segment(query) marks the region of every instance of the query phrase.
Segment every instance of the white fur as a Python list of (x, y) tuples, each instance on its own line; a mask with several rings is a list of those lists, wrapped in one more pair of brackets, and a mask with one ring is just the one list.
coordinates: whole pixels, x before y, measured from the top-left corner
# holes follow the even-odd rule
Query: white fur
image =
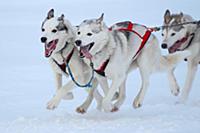
[[(179, 102), (182, 103), (186, 102), (187, 99), (191, 88), (192, 87), (192, 83), (194, 79), (197, 69), (198, 65), (200, 61), (200, 28), (197, 29), (197, 25), (193, 24), (186, 24), (188, 25), (184, 25), (184, 28), (178, 32), (174, 31), (173, 28), (170, 28), (163, 30), (163, 43), (167, 44), (168, 48), (172, 46), (176, 41), (184, 37), (188, 33), (194, 33), (195, 31), (195, 36), (191, 44), (191, 45), (185, 50), (190, 51), (191, 55), (187, 58), (188, 62), (188, 67), (187, 74), (184, 87), (183, 88)], [(195, 20), (190, 16), (185, 14), (184, 14), (183, 15), (181, 21), (181, 23), (186, 22), (190, 22)], [(172, 32), (176, 33), (176, 35), (172, 37), (170, 36)], [(188, 44), (189, 42), (189, 40), (182, 45), (184, 46)], [(170, 12), (168, 11), (169, 13), (167, 14), (170, 14)], [(182, 46), (181, 49), (183, 48)]]
[[(47, 19), (45, 20), (42, 28), (45, 30), (43, 33), (42, 37), (46, 37), (47, 38), (47, 42), (49, 42), (55, 39), (59, 39), (56, 49), (53, 52), (49, 58), (49, 62), (52, 68), (55, 75), (56, 85), (56, 89), (57, 87), (56, 93), (52, 99), (47, 103), (47, 109), (48, 109), (52, 110), (56, 108), (60, 102), (62, 98), (72, 99), (73, 98), (73, 94), (69, 92), (71, 91), (76, 87), (74, 83), (70, 80), (68, 83), (63, 86), (62, 83), (62, 75), (69, 76), (63, 72), (58, 66), (55, 62), (55, 61), (59, 63), (59, 64), (63, 64), (65, 62), (62, 60), (67, 58), (67, 57), (74, 47), (73, 42), (75, 36), (74, 31), (75, 28), (71, 26), (70, 22), (68, 20), (64, 20), (64, 24), (68, 29), (68, 31), (57, 31), (56, 33), (52, 33), (52, 30), (55, 29), (59, 22), (58, 23), (58, 18), (54, 17), (53, 18)], [(91, 68), (86, 65), (80, 58), (78, 55), (79, 54), (77, 49), (75, 47), (71, 60), (70, 59), (69, 65), (72, 71), (75, 78), (80, 84), (84, 84), (88, 82), (91, 76)], [(93, 85), (89, 92), (89, 96), (86, 100), (81, 106), (77, 108), (77, 113), (82, 113), (86, 112), (93, 99), (93, 94), (96, 99), (97, 101), (97, 108), (102, 108), (100, 107), (101, 103), (100, 102), (102, 98), (101, 96), (95, 88), (97, 87), (98, 83), (95, 78), (93, 81)], [(64, 48), (64, 47), (67, 41), (68, 43), (67, 47)]]
[[(130, 70), (132, 68), (138, 67), (139, 68), (142, 80), (142, 85), (140, 91), (134, 101), (133, 106), (137, 108), (142, 104), (145, 94), (149, 84), (149, 78), (152, 72), (164, 70), (168, 72), (171, 90), (174, 95), (177, 95), (179, 91), (179, 88), (174, 77), (173, 72), (175, 66), (179, 61), (184, 59), (188, 55), (182, 54), (176, 54), (173, 56), (168, 56), (162, 57), (159, 47), (158, 42), (154, 35), (151, 35), (148, 41), (143, 49), (134, 61), (133, 57), (140, 46), (141, 40), (137, 35), (132, 33), (130, 38), (127, 40), (125, 36), (122, 32), (116, 30), (110, 31), (108, 29), (104, 23), (99, 21), (101, 18), (98, 19), (88, 20), (83, 22), (78, 29), (79, 34), (77, 34), (76, 40), (81, 40), (82, 42), (81, 47), (85, 46), (94, 41), (94, 45), (90, 51), (90, 53), (93, 57), (92, 56), (92, 61), (94, 64), (94, 68), (99, 68), (104, 61), (110, 58), (110, 61), (105, 70), (106, 77), (112, 80), (112, 83), (110, 87), (106, 85), (102, 84), (102, 76), (96, 74), (96, 77), (102, 88), (106, 88), (106, 90), (109, 90), (107, 94), (103, 99), (102, 104), (103, 109), (107, 112), (110, 111), (115, 110), (116, 106), (117, 108), (123, 103), (123, 99), (125, 96), (125, 85), (127, 74)], [(111, 102), (112, 97), (119, 87), (120, 89), (120, 94), (122, 99), (118, 102), (113, 105)], [(144, 35), (147, 29), (137, 24), (134, 28), (140, 35)], [(85, 62), (89, 65), (89, 59), (84, 59)], [(91, 36), (87, 35), (89, 32), (94, 34)], [(92, 32), (94, 31), (101, 31), (99, 32)]]

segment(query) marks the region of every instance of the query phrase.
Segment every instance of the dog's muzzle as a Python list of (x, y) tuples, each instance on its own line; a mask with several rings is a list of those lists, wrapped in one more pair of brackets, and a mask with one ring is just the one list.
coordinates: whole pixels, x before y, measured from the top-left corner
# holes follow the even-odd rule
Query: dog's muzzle
[(45, 57), (48, 57), (46, 58), (50, 57), (53, 52), (56, 48), (57, 42), (58, 44), (58, 39), (56, 39), (49, 42), (50, 43), (45, 43)]
[(186, 37), (181, 38), (183, 39), (178, 40), (168, 49), (169, 53), (173, 53), (177, 51), (180, 51), (180, 49), (179, 49), (188, 39), (187, 35)]
[(93, 46), (94, 44), (94, 42), (91, 43), (85, 46), (81, 46), (80, 49), (80, 55), (82, 58), (85, 57), (89, 59), (93, 58), (92, 57), (92, 56), (89, 52)]

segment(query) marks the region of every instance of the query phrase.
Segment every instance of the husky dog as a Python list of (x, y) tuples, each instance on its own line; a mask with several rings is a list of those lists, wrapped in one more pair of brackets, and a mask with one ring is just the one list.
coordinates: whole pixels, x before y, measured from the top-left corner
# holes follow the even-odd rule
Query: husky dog
[[(54, 11), (52, 8), (48, 13), (46, 18), (41, 27), (43, 34), (41, 38), (41, 42), (44, 43), (45, 51), (45, 56), (50, 59), (49, 60), (51, 66), (55, 75), (57, 90), (56, 95), (49, 101), (47, 105), (47, 109), (51, 109), (52, 110), (56, 108), (63, 97), (64, 98), (67, 93), (68, 99), (73, 97), (72, 93), (70, 93), (71, 90), (76, 87), (74, 83), (70, 80), (68, 83), (63, 86), (62, 85), (62, 75), (68, 76), (67, 75), (68, 71), (66, 71), (66, 68), (65, 61), (68, 63), (75, 77), (75, 78), (79, 83), (84, 84), (88, 82), (90, 77), (91, 77), (91, 69), (80, 59), (78, 50), (74, 46), (73, 44), (75, 35), (73, 27), (68, 20), (64, 19), (64, 15), (61, 15), (61, 17), (54, 17)], [(90, 89), (89, 96), (86, 100), (81, 106), (77, 108), (77, 112), (82, 113), (84, 113), (87, 109), (92, 101), (93, 97), (93, 93), (95, 94), (94, 95), (97, 100), (97, 105), (99, 109), (100, 107), (101, 95), (97, 92), (95, 91), (98, 84), (96, 80), (97, 79), (94, 79), (92, 88)]]
[[(134, 25), (134, 31), (137, 31), (137, 34), (133, 32), (121, 30), (110, 30), (103, 21), (103, 13), (100, 18), (94, 19), (84, 20), (80, 25), (77, 30), (76, 40), (75, 43), (81, 53), (85, 56), (84, 61), (89, 65), (90, 59), (94, 64), (94, 71), (96, 71), (95, 77), (96, 77), (99, 83), (102, 88), (107, 87), (108, 91), (107, 95), (103, 98), (102, 103), (103, 110), (107, 112), (114, 110), (115, 106), (110, 102), (113, 96), (117, 89), (124, 85), (127, 77), (127, 74), (131, 68), (131, 67), (135, 66), (139, 68), (142, 79), (142, 85), (140, 91), (134, 101), (133, 106), (136, 107), (140, 107), (143, 101), (145, 93), (148, 87), (150, 74), (155, 71), (167, 70), (168, 74), (170, 85), (171, 90), (174, 95), (178, 95), (179, 89), (173, 74), (173, 70), (177, 63), (187, 57), (189, 53), (187, 52), (182, 53), (178, 53), (166, 56), (162, 56), (160, 51), (158, 42), (156, 38), (153, 34), (149, 34), (149, 37), (145, 40), (146, 42), (144, 47), (138, 54), (138, 49), (140, 49), (142, 43), (144, 43), (142, 37), (146, 36), (147, 31), (148, 29), (144, 26), (138, 25)], [(104, 85), (101, 81), (103, 76), (107, 78), (113, 80), (110, 87)], [(128, 22), (125, 22), (120, 25), (116, 25), (115, 27), (126, 27)], [(123, 89), (120, 93), (124, 91)]]
[(164, 25), (169, 27), (163, 28), (162, 33), (163, 38), (162, 47), (164, 49), (168, 49), (169, 53), (174, 53), (178, 51), (183, 51), (187, 50), (191, 52), (191, 55), (185, 59), (188, 63), (187, 77), (186, 78), (184, 87), (179, 101), (180, 103), (184, 103), (187, 99), (196, 73), (198, 65), (200, 62), (200, 29), (198, 24), (189, 24), (176, 26), (170, 27), (171, 25), (181, 24), (182, 23), (194, 21), (194, 19), (190, 16), (186, 14), (181, 13), (179, 14), (171, 14), (169, 10), (166, 10), (165, 14), (164, 15)]

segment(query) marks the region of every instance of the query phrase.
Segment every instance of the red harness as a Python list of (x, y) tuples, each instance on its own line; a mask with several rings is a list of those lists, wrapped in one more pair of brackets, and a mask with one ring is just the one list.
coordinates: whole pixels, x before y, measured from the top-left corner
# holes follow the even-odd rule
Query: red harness
[(58, 62), (54, 60), (54, 61), (59, 67), (63, 72), (67, 73), (66, 70), (66, 63), (69, 63), (74, 52), (74, 47), (67, 57), (66, 60), (65, 59), (63, 64), (59, 64)]
[(134, 56), (133, 57), (134, 60), (135, 58), (140, 52), (143, 48), (148, 40), (151, 34), (151, 33), (154, 29), (149, 28), (145, 27), (147, 26), (141, 25), (147, 29), (144, 35), (142, 37), (137, 31), (133, 30), (134, 24), (131, 22), (130, 21), (127, 27), (128, 28), (120, 28), (117, 30), (122, 31), (127, 31), (135, 33), (139, 38), (141, 38), (142, 41), (138, 50)]
[[(138, 50), (136, 53), (133, 57), (133, 59), (135, 59), (137, 55), (138, 55), (145, 45), (148, 40), (150, 36), (152, 31), (154, 31), (154, 29), (148, 28), (146, 26), (142, 25), (143, 26), (147, 29), (144, 35), (142, 37), (137, 31), (133, 30), (134, 24), (131, 22), (129, 22), (128, 26), (125, 28), (120, 28), (116, 30), (123, 31), (127, 31), (135, 33), (138, 37), (142, 39), (142, 41)], [(108, 64), (110, 59), (108, 59), (98, 68), (100, 69), (95, 69), (94, 71), (103, 76), (105, 76), (105, 70)], [(110, 30), (111, 31), (112, 31), (112, 27), (108, 29)]]

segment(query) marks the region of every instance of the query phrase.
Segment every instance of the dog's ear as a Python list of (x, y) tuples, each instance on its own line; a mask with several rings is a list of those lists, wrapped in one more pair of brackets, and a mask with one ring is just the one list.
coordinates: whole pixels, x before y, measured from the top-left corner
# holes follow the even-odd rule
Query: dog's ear
[(104, 14), (103, 12), (100, 17), (97, 19), (97, 23), (101, 24), (103, 22)]
[(177, 22), (180, 23), (181, 23), (183, 17), (183, 13), (181, 11), (179, 15), (178, 14)]
[(58, 21), (64, 21), (64, 14), (62, 14), (58, 19)]
[(181, 11), (180, 13), (180, 17), (182, 18), (183, 17), (183, 13)]
[(54, 9), (52, 9), (48, 12), (47, 17), (47, 19), (53, 18), (54, 16)]
[(170, 22), (171, 18), (171, 14), (168, 8), (165, 12), (164, 17), (164, 23), (167, 24)]

